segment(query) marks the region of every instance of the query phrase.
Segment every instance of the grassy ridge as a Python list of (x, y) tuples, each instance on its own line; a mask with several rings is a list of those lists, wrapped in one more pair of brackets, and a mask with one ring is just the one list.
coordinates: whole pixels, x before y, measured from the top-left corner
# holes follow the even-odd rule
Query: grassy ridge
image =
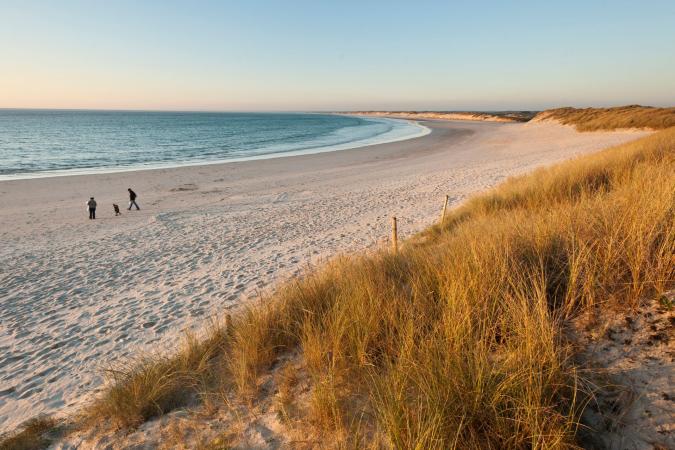
[(673, 281), (675, 242), (675, 129), (632, 143), (507, 182), (490, 193), (474, 198), (397, 255), (383, 253), (338, 261), (288, 288), (274, 301), (251, 312), (239, 325), (232, 348), (242, 349), (230, 363), (241, 391), (255, 387), (254, 379), (273, 364), (278, 354), (299, 346), (314, 387), (308, 416), (318, 427), (348, 441), (413, 448), (553, 448), (573, 445), (585, 390), (583, 379), (570, 362), (570, 352), (561, 334), (563, 321), (581, 309), (596, 305), (636, 306), (641, 298), (661, 292)]
[(578, 131), (588, 131), (611, 130), (626, 128), (646, 128), (656, 130), (660, 130), (675, 126), (675, 108), (659, 108), (635, 105), (607, 108), (591, 108), (579, 109), (567, 107), (548, 110), (539, 113), (533, 120), (541, 120), (552, 119), (568, 125), (574, 125)]
[(510, 180), (491, 191), (473, 198), (438, 224), (405, 243), (397, 255), (385, 251), (337, 259), (310, 274), (281, 287), (271, 298), (240, 313), (228, 326), (216, 327), (204, 341), (191, 340), (173, 357), (148, 360), (113, 373), (113, 383), (86, 412), (85, 422), (130, 427), (188, 402), (217, 402), (223, 395), (235, 394), (253, 404), (260, 400), (260, 375), (289, 372), (291, 362), (301, 365), (309, 378), (309, 401), (297, 403), (291, 391), (285, 388), (284, 407), (296, 411), (296, 419), (328, 447), (460, 448), (563, 448), (575, 446), (579, 417), (590, 390), (581, 371), (571, 361), (572, 352), (562, 333), (564, 322), (580, 310), (595, 306), (635, 307), (646, 296), (656, 295), (672, 286), (675, 275), (675, 128), (628, 144)]

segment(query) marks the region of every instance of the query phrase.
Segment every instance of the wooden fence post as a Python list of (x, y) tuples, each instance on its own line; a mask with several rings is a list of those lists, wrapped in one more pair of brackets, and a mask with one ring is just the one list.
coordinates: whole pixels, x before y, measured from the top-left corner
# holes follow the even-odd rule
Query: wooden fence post
[(449, 195), (446, 195), (442, 211), (441, 222), (441, 224), (443, 224), (446, 214), (447, 207), (449, 200)]
[(397, 253), (398, 249), (397, 228), (397, 221), (396, 216), (392, 217), (392, 246), (394, 253)]

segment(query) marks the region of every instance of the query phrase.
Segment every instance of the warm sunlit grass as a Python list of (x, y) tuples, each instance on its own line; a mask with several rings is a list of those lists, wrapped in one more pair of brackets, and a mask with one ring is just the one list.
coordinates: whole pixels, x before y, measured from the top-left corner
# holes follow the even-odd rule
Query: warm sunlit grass
[(6, 435), (0, 435), (0, 450), (32, 450), (46, 448), (51, 442), (50, 432), (52, 433), (57, 429), (58, 425), (56, 421), (47, 417), (37, 417), (26, 422), (14, 433)]
[(232, 365), (240, 390), (252, 390), (258, 375), (269, 369), (277, 355), (298, 346), (313, 382), (313, 400), (307, 416), (319, 427), (340, 436), (354, 436), (353, 423), (360, 423), (361, 432), (395, 447), (438, 448), (456, 447), (543, 448), (572, 445), (584, 393), (561, 332), (563, 322), (581, 308), (612, 303), (628, 308), (637, 305), (641, 298), (662, 292), (674, 279), (675, 225), (675, 129), (639, 141), (509, 181), (491, 192), (477, 197), (452, 213), (443, 225), (429, 230), (395, 256), (386, 252), (339, 260), (282, 290), (276, 299), (249, 312), (237, 330)]
[(173, 409), (196, 401), (199, 395), (209, 391), (216, 384), (220, 384), (217, 362), (219, 356), (223, 354), (226, 337), (224, 328), (213, 326), (209, 328), (208, 338), (200, 341), (190, 335), (186, 337), (183, 345), (174, 356), (146, 356), (122, 366), (106, 371), (111, 386), (84, 412), (82, 419), (86, 425), (108, 420), (110, 426), (121, 427), (133, 427)]
[(647, 128), (655, 130), (660, 130), (675, 126), (675, 108), (658, 108), (634, 105), (620, 107), (608, 108), (587, 108), (583, 109), (569, 108), (560, 108), (543, 111), (536, 116), (534, 120), (555, 119), (564, 124), (574, 125), (580, 131), (611, 130), (625, 128)]
[(434, 226), (405, 243), (397, 255), (387, 251), (340, 258), (280, 288), (275, 294), (240, 313), (227, 328), (218, 328), (204, 341), (191, 340), (175, 357), (146, 360), (126, 371), (114, 372), (112, 385), (89, 409), (88, 419), (129, 427), (194, 400), (196, 395), (217, 390), (235, 393), (251, 405), (260, 398), (259, 378), (272, 372), (290, 381), (289, 364), (301, 365), (309, 378), (309, 402), (294, 404), (291, 386), (279, 391), (279, 407), (296, 415), (329, 447), (454, 448), (565, 448), (574, 446), (579, 417), (589, 390), (571, 359), (572, 352), (563, 335), (563, 323), (583, 308), (608, 306), (630, 308), (672, 286), (675, 275), (675, 128), (628, 144), (511, 180), (491, 191), (474, 198), (449, 214), (444, 223)]

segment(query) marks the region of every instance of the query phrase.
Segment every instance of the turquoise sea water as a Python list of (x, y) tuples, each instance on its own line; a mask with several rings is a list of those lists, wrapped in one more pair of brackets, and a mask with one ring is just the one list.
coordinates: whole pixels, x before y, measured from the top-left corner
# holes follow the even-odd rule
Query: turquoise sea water
[(48, 110), (6, 110), (0, 110), (0, 180), (101, 172), (108, 172), (245, 160), (337, 150), (406, 139), (427, 134), (429, 130), (415, 123), (399, 120), (324, 114), (272, 113), (149, 112)]

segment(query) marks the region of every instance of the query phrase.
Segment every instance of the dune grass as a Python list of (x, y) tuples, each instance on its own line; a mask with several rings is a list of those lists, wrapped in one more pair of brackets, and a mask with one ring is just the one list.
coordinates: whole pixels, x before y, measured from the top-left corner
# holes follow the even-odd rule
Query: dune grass
[(227, 340), (226, 329), (222, 326), (213, 325), (208, 327), (208, 338), (199, 341), (192, 335), (187, 335), (181, 348), (174, 356), (148, 355), (115, 368), (106, 371), (109, 387), (90, 407), (86, 408), (80, 419), (86, 426), (106, 421), (108, 426), (119, 428), (133, 428), (152, 418), (163, 414), (179, 407), (198, 402), (200, 396), (206, 394), (215, 386), (221, 386), (220, 371), (218, 364), (219, 356), (223, 354)]
[(591, 108), (579, 109), (567, 107), (548, 110), (542, 112), (535, 116), (535, 120), (553, 119), (565, 124), (574, 125), (578, 131), (596, 131), (634, 128), (660, 130), (675, 126), (675, 108), (659, 108), (635, 105), (610, 108)]
[(253, 390), (259, 374), (269, 370), (279, 354), (298, 347), (312, 380), (313, 396), (307, 416), (317, 427), (347, 441), (365, 436), (397, 448), (552, 448), (573, 446), (584, 399), (590, 392), (571, 360), (572, 353), (562, 333), (564, 322), (582, 309), (597, 306), (635, 307), (646, 296), (657, 295), (673, 283), (675, 243), (675, 128), (644, 139), (510, 181), (466, 203), (440, 224), (420, 235), (395, 255), (385, 252), (336, 260), (318, 271), (285, 287), (272, 301), (247, 312), (235, 330), (230, 367), (241, 392)]
[(611, 308), (635, 308), (643, 298), (659, 295), (674, 285), (675, 271), (675, 128), (621, 146), (507, 181), (490, 192), (474, 197), (437, 224), (404, 243), (397, 255), (385, 250), (338, 258), (301, 278), (289, 282), (265, 299), (241, 311), (227, 327), (216, 327), (205, 340), (192, 339), (173, 357), (146, 359), (126, 370), (112, 372), (112, 385), (88, 408), (87, 421), (130, 427), (218, 390), (239, 396), (251, 405), (261, 399), (260, 378), (273, 372), (288, 377), (290, 354), (309, 377), (309, 402), (294, 404), (291, 389), (284, 389), (282, 403), (328, 447), (389, 448), (575, 448), (580, 415), (592, 391), (582, 369), (574, 366), (572, 348), (565, 336), (565, 322), (589, 307), (601, 314)]
[(32, 450), (46, 448), (52, 441), (50, 434), (57, 430), (58, 426), (57, 422), (51, 418), (42, 416), (29, 420), (22, 424), (16, 432), (5, 435), (0, 435), (0, 450)]

